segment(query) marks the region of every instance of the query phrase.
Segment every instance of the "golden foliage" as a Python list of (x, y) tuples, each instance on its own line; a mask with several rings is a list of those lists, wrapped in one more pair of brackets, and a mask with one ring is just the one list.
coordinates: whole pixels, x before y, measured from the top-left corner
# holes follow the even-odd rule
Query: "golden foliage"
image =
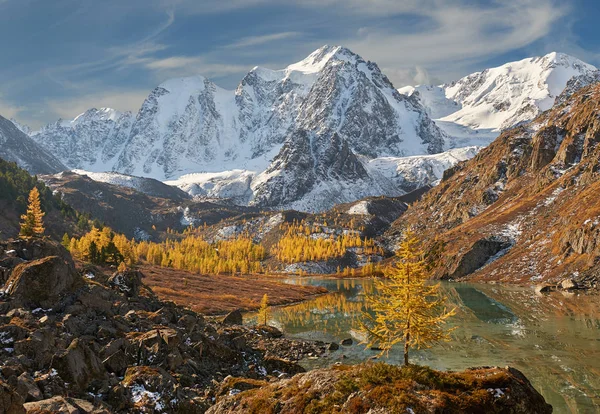
[(360, 237), (360, 232), (355, 230), (348, 230), (341, 234), (335, 234), (331, 229), (327, 228), (327, 222), (323, 226), (315, 224), (311, 226), (301, 221), (301, 223), (287, 224), (281, 226), (285, 231), (284, 235), (272, 249), (271, 253), (280, 261), (286, 263), (295, 263), (309, 261), (321, 261), (344, 256), (348, 249), (355, 248), (360, 250), (362, 254), (368, 255), (375, 254), (383, 254), (381, 248), (377, 247), (372, 239)]
[(22, 215), (21, 218), (23, 221), (20, 225), (20, 236), (25, 237), (42, 237), (45, 230), (43, 224), (43, 216), (46, 214), (41, 210), (40, 195), (37, 187), (33, 187), (29, 194), (28, 203), (26, 214)]
[(368, 347), (379, 346), (384, 352), (388, 352), (397, 343), (404, 342), (404, 363), (408, 366), (408, 351), (410, 347), (419, 349), (441, 341), (449, 340), (449, 330), (443, 326), (447, 319), (455, 314), (455, 309), (447, 311), (444, 305), (446, 298), (440, 294), (440, 283), (432, 284), (427, 282), (426, 266), (423, 259), (424, 254), (420, 249), (420, 242), (411, 231), (407, 232), (398, 252), (398, 260), (393, 268), (386, 272), (387, 280), (383, 281), (377, 280), (375, 286), (378, 294), (366, 294), (366, 302), (367, 310), (363, 312), (364, 320), (361, 327), (368, 337)]
[(163, 243), (141, 242), (136, 244), (135, 249), (138, 258), (160, 266), (201, 273), (240, 273), (244, 274), (261, 272), (263, 270), (261, 262), (265, 256), (265, 249), (260, 245), (254, 244), (250, 238), (244, 236), (233, 240), (224, 240), (211, 244), (200, 237), (193, 235), (187, 235), (179, 241), (173, 240), (167, 240)]
[(268, 295), (265, 293), (261, 301), (261, 305), (259, 310), (258, 313), (258, 321), (264, 325), (268, 325), (268, 322), (270, 318), (270, 308), (268, 304)]

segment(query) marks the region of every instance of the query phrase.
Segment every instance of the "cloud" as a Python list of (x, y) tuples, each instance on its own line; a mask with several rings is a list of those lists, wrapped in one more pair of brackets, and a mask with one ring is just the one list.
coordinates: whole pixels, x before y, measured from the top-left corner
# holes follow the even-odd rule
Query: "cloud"
[[(462, 66), (529, 45), (548, 34), (554, 22), (566, 13), (567, 9), (548, 0), (516, 0), (501, 3), (495, 2), (485, 7), (456, 1), (447, 2), (441, 7), (442, 2), (434, 0), (409, 3), (402, 6), (396, 6), (385, 0), (374, 0), (382, 4), (383, 9), (416, 13), (427, 18), (428, 26), (427, 30), (407, 33), (399, 32), (396, 28), (364, 27), (357, 31), (355, 38), (348, 40), (349, 47), (366, 58), (376, 61), (382, 68), (398, 69), (417, 66), (426, 67), (439, 73), (441, 66), (452, 66), (454, 62), (460, 61)], [(390, 75), (393, 81), (398, 84), (401, 78)]]
[(226, 46), (226, 48), (242, 48), (261, 45), (272, 42), (287, 39), (294, 37), (300, 36), (302, 34), (300, 32), (291, 31), (287, 32), (275, 33), (265, 35), (244, 37), (235, 42), (231, 44)]
[(227, 12), (233, 10), (251, 8), (262, 4), (266, 4), (272, 2), (269, 0), (229, 0), (225, 1), (221, 0), (204, 0), (200, 1), (196, 0), (155, 0), (155, 5), (162, 9), (182, 11), (187, 15), (192, 14), (207, 14)]
[(231, 63), (212, 62), (204, 56), (173, 56), (168, 58), (156, 59), (148, 58), (141, 63), (146, 68), (154, 72), (157, 77), (164, 79), (171, 77), (187, 76), (200, 74), (207, 77), (218, 76), (225, 76), (246, 71), (250, 68), (246, 65)]

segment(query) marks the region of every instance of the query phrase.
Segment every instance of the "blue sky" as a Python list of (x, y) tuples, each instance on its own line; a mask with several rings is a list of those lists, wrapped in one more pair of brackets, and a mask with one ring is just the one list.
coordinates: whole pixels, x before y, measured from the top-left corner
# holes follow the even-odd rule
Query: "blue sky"
[(15, 118), (34, 127), (63, 118), (73, 117), (91, 107), (109, 106), (122, 110), (137, 110), (151, 89), (170, 77), (203, 74), (223, 87), (233, 89), (248, 70), (257, 65), (277, 69), (299, 60), (323, 44), (340, 44), (377, 63), (397, 87), (409, 84), (446, 82), (483, 68), (553, 51), (566, 52), (595, 65), (600, 65), (600, 2), (593, 0), (484, 0), (178, 0), (0, 0), (0, 38), (3, 42), (0, 57), (0, 115)]

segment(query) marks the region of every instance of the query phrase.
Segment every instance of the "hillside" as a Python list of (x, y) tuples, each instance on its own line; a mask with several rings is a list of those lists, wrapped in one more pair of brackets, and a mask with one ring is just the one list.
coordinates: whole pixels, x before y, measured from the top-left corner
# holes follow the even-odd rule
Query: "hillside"
[(537, 117), (533, 122), (508, 130), (471, 160), (460, 164), (446, 172), (441, 183), (427, 194), (393, 225), (387, 236), (390, 241), (398, 240), (404, 228), (411, 226), (424, 238), (431, 249), (435, 276), (444, 279), (463, 279), (528, 283), (555, 282), (565, 278), (584, 279), (596, 274), (600, 255), (599, 198), (600, 184), (598, 166), (600, 155), (600, 84), (593, 84), (577, 91), (562, 103)]
[(57, 158), (50, 153), (46, 151), (14, 124), (10, 121), (0, 116), (0, 156), (3, 160), (15, 162), (22, 168), (33, 174), (46, 174), (59, 172), (67, 169)]
[[(144, 239), (149, 238), (157, 240), (169, 229), (182, 231), (191, 224), (200, 225), (217, 223), (224, 219), (240, 215), (255, 209), (208, 202), (193, 202), (186, 193), (155, 180), (110, 173), (104, 174), (80, 172), (65, 172), (54, 175), (43, 176), (44, 182), (66, 202), (77, 210), (103, 223), (130, 238)], [(87, 174), (94, 176), (104, 181), (92, 180)]]
[(73, 234), (78, 217), (78, 213), (74, 209), (52, 193), (51, 189), (45, 186), (44, 183), (31, 176), (28, 172), (20, 168), (13, 162), (9, 162), (0, 158), (0, 238), (15, 237), (19, 232), (20, 215), (26, 213), (28, 194), (35, 185), (40, 192), (42, 207), (46, 215), (44, 220), (47, 234), (57, 240), (61, 238), (65, 232)]

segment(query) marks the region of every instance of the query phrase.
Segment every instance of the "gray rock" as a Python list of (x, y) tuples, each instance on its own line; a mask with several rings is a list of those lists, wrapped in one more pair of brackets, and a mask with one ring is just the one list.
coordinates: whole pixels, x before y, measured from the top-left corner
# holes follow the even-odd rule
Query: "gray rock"
[(243, 323), (243, 317), (239, 309), (231, 312), (224, 318), (223, 323), (225, 325), (242, 325)]

